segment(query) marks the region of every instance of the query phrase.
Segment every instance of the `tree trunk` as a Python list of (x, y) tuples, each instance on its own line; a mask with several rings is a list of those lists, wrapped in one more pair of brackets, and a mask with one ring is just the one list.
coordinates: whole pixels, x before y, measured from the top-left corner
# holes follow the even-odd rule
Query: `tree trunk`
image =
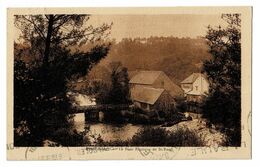
[(48, 29), (47, 34), (46, 40), (45, 43), (45, 48), (43, 62), (43, 66), (46, 66), (44, 67), (48, 66), (49, 57), (50, 51), (51, 38), (53, 29), (54, 17), (54, 15), (49, 15)]

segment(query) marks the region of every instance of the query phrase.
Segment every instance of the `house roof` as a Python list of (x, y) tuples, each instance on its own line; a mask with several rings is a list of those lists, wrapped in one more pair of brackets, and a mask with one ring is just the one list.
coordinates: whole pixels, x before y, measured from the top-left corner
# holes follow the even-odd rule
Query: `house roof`
[(205, 78), (204, 74), (198, 73), (194, 73), (192, 74), (181, 82), (181, 84), (190, 83), (196, 82), (194, 81), (200, 76), (204, 77)]
[(132, 100), (145, 103), (151, 104), (153, 105), (158, 99), (164, 91), (164, 89), (152, 88), (143, 86), (141, 87), (138, 86), (138, 87), (133, 88), (131, 91), (131, 96)]
[(132, 77), (129, 83), (142, 84), (153, 84), (155, 81), (160, 75), (160, 74), (164, 73), (161, 71), (141, 71), (139, 72)]

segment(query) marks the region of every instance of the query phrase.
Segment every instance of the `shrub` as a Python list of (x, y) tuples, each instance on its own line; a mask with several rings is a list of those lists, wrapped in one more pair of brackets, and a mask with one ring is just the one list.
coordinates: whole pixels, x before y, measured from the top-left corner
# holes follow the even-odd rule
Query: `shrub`
[(204, 146), (205, 144), (204, 139), (197, 135), (197, 133), (186, 128), (180, 128), (173, 132), (168, 131), (163, 128), (154, 128), (146, 127), (133, 136), (133, 137), (130, 144), (132, 146)]
[(182, 99), (178, 99), (176, 109), (178, 112), (186, 112), (188, 108), (187, 105), (187, 104), (184, 98)]
[(166, 146), (174, 146), (191, 147), (204, 146), (204, 139), (203, 139), (199, 136), (198, 135), (195, 131), (192, 131), (187, 128), (179, 128), (178, 130), (170, 134), (167, 140)]
[(134, 146), (164, 146), (165, 144), (165, 139), (169, 138), (168, 137), (168, 133), (170, 133), (164, 129), (160, 128), (156, 128), (146, 127), (145, 128), (136, 133), (132, 138), (131, 145)]

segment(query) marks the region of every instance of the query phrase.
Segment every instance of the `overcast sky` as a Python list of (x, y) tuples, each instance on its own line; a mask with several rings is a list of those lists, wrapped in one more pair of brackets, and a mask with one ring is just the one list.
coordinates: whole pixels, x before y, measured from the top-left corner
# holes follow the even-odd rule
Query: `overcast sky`
[(172, 15), (94, 15), (90, 17), (89, 24), (98, 25), (105, 23), (109, 23), (113, 22), (113, 26), (112, 26), (110, 38), (114, 38), (119, 42), (122, 38), (133, 37), (131, 38), (140, 37), (161, 36), (188, 37), (195, 38), (198, 36), (204, 36), (206, 33), (208, 25), (216, 26), (221, 25), (225, 25), (225, 22), (222, 20), (220, 15), (181, 15), (176, 14)]
[[(205, 36), (207, 29), (207, 25), (216, 26), (220, 25), (225, 26), (225, 21), (221, 20), (221, 15), (190, 15), (184, 14), (186, 15), (181, 14), (163, 15), (154, 15), (148, 14), (150, 15), (92, 15), (90, 19), (86, 24), (91, 24), (94, 26), (99, 26), (104, 23), (109, 23), (113, 22), (113, 24), (109, 38), (114, 39), (118, 42), (123, 38), (134, 38), (138, 37), (142, 38), (145, 37), (156, 36), (161, 37), (159, 36), (167, 37), (167, 36), (196, 38), (198, 36)], [(16, 29), (15, 34), (15, 39), (17, 39), (20, 34), (20, 31)]]

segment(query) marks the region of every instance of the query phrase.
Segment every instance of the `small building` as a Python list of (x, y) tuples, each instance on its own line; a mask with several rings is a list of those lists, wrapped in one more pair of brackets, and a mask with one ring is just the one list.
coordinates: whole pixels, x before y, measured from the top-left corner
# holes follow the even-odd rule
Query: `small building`
[(146, 87), (163, 89), (169, 93), (172, 97), (176, 98), (183, 97), (183, 91), (179, 86), (172, 82), (170, 78), (162, 71), (138, 71), (140, 72), (135, 72), (135, 73), (131, 78), (129, 82), (130, 86), (130, 91), (135, 87)]
[(200, 73), (194, 73), (188, 77), (181, 82), (181, 88), (182, 88), (184, 92), (184, 96), (185, 96), (187, 101), (190, 102), (202, 102), (203, 98), (208, 95), (209, 89), (209, 83), (205, 75)]
[(144, 87), (138, 86), (133, 88), (132, 89), (131, 94), (131, 98), (135, 106), (140, 108), (145, 111), (151, 111), (155, 110), (160, 111), (168, 111), (174, 109), (174, 108), (176, 104), (175, 99), (164, 89), (147, 87), (143, 86)]

